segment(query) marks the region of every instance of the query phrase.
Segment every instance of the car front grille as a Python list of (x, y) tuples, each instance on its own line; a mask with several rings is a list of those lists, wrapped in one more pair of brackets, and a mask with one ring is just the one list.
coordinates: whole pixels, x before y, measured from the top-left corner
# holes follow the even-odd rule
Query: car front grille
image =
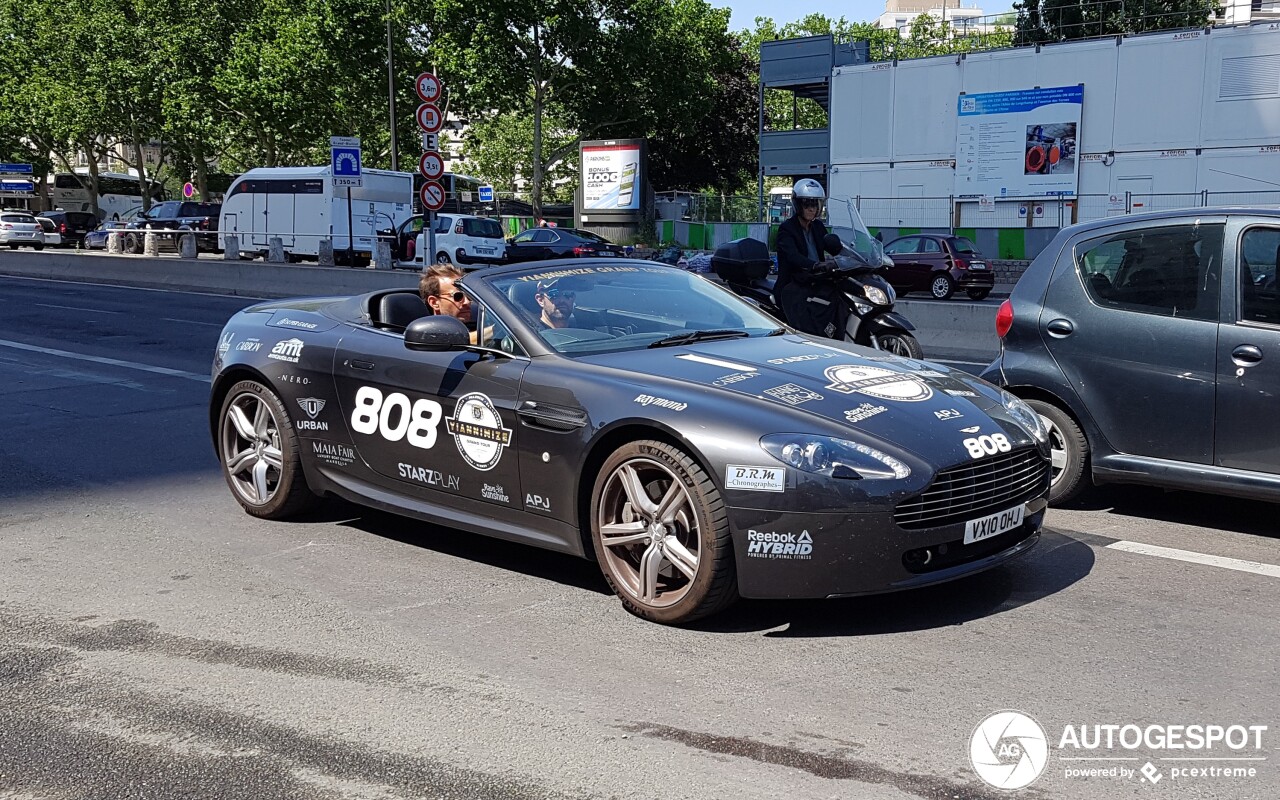
[(1001, 511), (1042, 494), (1047, 488), (1051, 463), (1033, 447), (1015, 452), (986, 458), (939, 472), (925, 492), (898, 505), (894, 513), (895, 522), (904, 529), (924, 529), (980, 518)]

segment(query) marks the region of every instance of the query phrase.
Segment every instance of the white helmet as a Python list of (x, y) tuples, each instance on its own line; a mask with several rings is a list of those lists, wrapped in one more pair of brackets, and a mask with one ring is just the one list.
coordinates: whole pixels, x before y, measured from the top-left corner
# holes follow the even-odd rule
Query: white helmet
[(811, 178), (804, 178), (795, 183), (793, 189), (793, 205), (797, 214), (802, 206), (806, 205), (805, 201), (817, 201), (818, 216), (822, 215), (824, 202), (826, 198), (823, 188), (819, 182)]

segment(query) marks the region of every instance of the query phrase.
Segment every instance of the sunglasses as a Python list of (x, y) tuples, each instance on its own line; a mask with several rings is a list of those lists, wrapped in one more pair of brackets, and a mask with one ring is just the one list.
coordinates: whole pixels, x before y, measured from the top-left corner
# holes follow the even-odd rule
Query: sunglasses
[(445, 299), (451, 299), (455, 302), (460, 303), (466, 298), (466, 294), (461, 291), (456, 291), (451, 294), (443, 294), (438, 296)]
[(820, 201), (813, 199), (804, 199), (797, 202), (798, 207), (802, 209), (809, 208), (816, 208), (820, 207)]
[(575, 291), (552, 288), (543, 291), (544, 295), (553, 300), (560, 298), (570, 300), (574, 300), (576, 296)]

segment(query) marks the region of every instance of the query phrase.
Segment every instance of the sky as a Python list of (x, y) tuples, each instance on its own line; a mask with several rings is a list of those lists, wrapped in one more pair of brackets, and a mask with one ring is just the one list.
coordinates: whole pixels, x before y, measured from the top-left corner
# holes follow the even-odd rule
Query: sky
[[(730, 30), (755, 29), (754, 19), (758, 16), (772, 17), (779, 26), (802, 18), (812, 13), (820, 13), (830, 18), (836, 19), (842, 16), (851, 22), (872, 22), (884, 12), (885, 0), (803, 0), (799, 3), (789, 3), (776, 0), (710, 0), (714, 7), (729, 7), (732, 11)], [(1011, 5), (1010, 0), (960, 0), (963, 7), (978, 6), (988, 14), (995, 14), (1008, 10)], [(951, 0), (951, 6), (956, 5), (956, 0)]]

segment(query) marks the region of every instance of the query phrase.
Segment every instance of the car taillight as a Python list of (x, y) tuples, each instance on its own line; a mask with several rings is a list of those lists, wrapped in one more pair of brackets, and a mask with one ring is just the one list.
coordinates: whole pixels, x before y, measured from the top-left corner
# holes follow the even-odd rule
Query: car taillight
[(962, 270), (967, 270), (969, 267), (969, 263), (965, 259), (958, 257), (954, 257), (954, 262), (955, 268)]
[(208, 230), (210, 222), (208, 219), (204, 219), (198, 222), (198, 227), (205, 230)]
[(590, 248), (579, 246), (574, 247), (572, 252), (577, 256), (581, 256), (592, 252), (594, 251)]
[(1001, 305), (996, 316), (996, 331), (999, 338), (1003, 339), (1010, 329), (1014, 320), (1014, 313), (1011, 301), (1006, 299)]
[(0, 223), (0, 229), (12, 229), (12, 225), (9, 223)]
[(59, 232), (65, 234), (68, 229), (66, 223), (59, 223)]

